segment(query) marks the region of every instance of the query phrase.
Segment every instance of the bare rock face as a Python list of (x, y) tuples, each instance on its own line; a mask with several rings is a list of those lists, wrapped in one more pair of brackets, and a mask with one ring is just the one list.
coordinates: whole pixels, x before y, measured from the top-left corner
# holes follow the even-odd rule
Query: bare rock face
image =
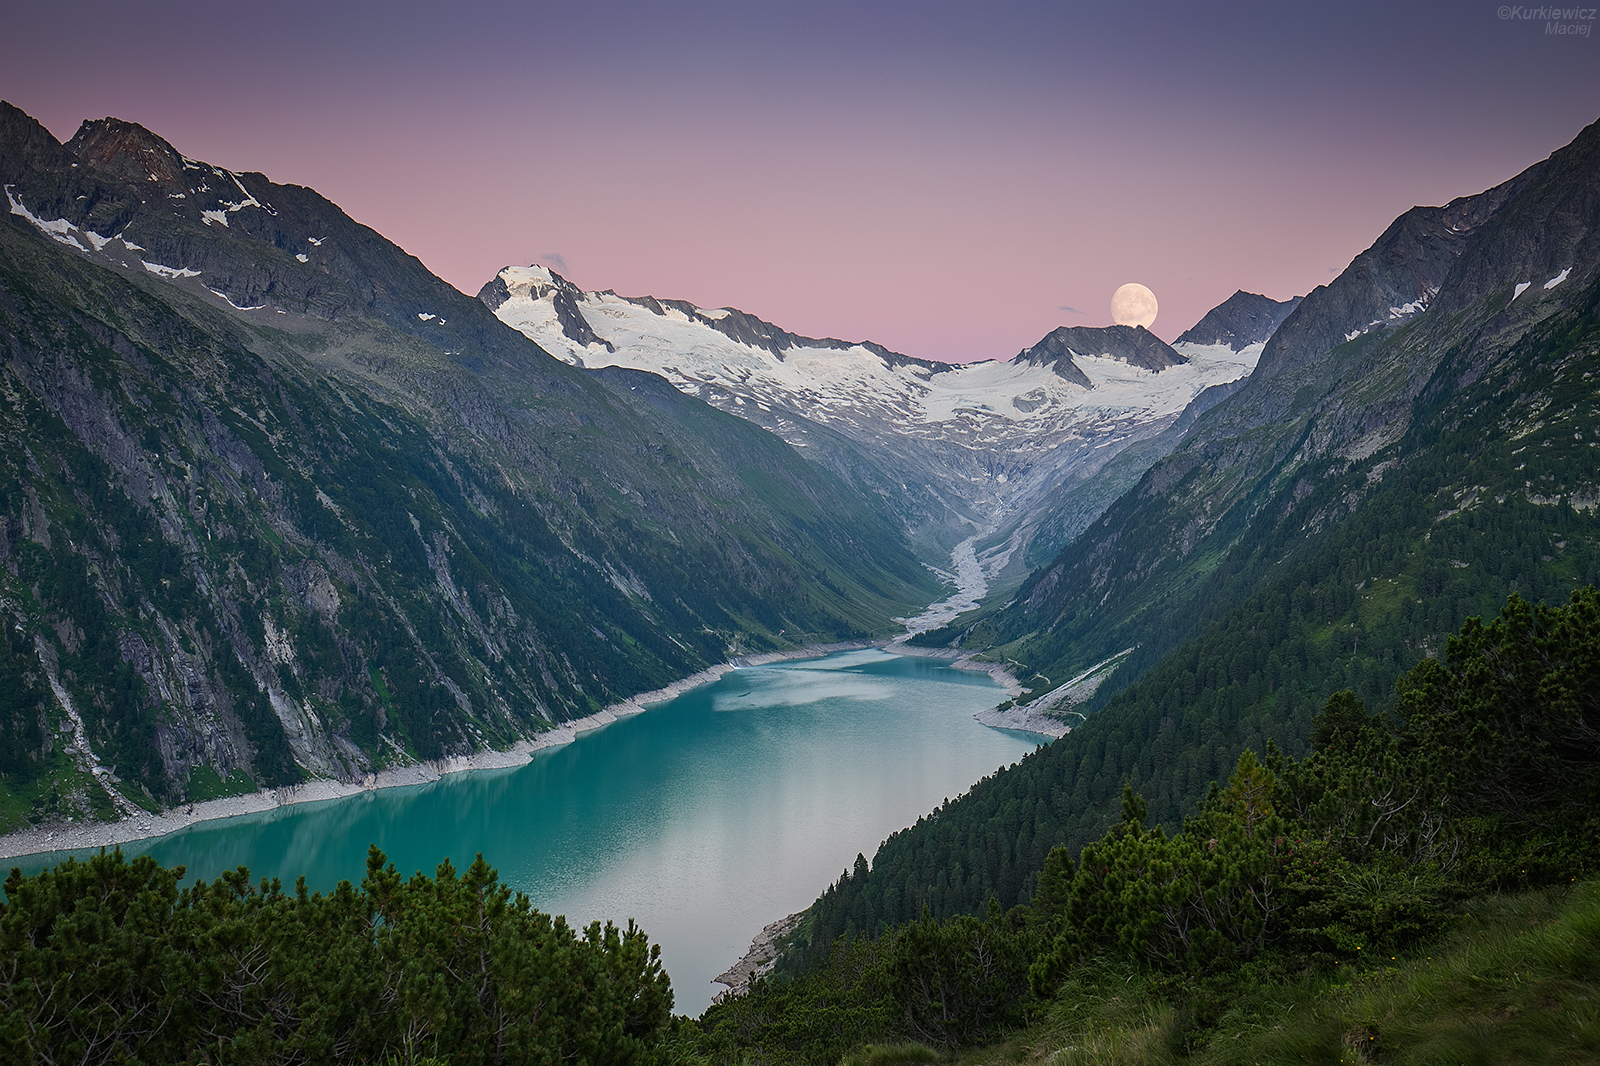
[(1175, 344), (1226, 345), (1237, 352), (1251, 345), (1267, 341), (1303, 298), (1295, 297), (1285, 301), (1276, 301), (1266, 296), (1238, 290), (1221, 304), (1211, 310), (1196, 324), (1177, 338)]
[(113, 118), (85, 121), (65, 147), (82, 163), (136, 188), (176, 199), (189, 191), (184, 157), (169, 143), (140, 125)]
[(1431, 305), (1467, 245), (1469, 237), (1534, 179), (1544, 164), (1537, 164), (1512, 179), (1482, 193), (1454, 200), (1441, 207), (1415, 207), (1399, 217), (1330, 284), (1316, 288), (1299, 303), (1268, 340), (1254, 375), (1266, 378), (1367, 334), (1408, 322)]
[(1072, 360), (1073, 356), (1096, 356), (1114, 358), (1143, 369), (1158, 371), (1187, 362), (1184, 357), (1142, 326), (1115, 325), (1108, 327), (1058, 327), (1033, 346), (1020, 352), (1015, 359), (1037, 365), (1053, 365), (1059, 375), (1089, 387), (1088, 378)]

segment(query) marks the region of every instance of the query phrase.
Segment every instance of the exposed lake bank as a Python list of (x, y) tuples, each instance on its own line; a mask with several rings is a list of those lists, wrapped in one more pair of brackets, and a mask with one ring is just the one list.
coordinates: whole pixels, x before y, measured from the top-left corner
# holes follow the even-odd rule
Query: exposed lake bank
[[(978, 662), (963, 652), (911, 647), (896, 641), (877, 640), (810, 645), (796, 649), (737, 657), (658, 689), (615, 703), (594, 714), (562, 724), (534, 738), (525, 739), (502, 751), (491, 750), (385, 769), (354, 783), (319, 778), (292, 786), (215, 799), (128, 817), (115, 822), (61, 823), (0, 835), (0, 860), (40, 853), (108, 847), (163, 836), (202, 822), (263, 812), (290, 805), (344, 798), (379, 789), (427, 784), (451, 773), (511, 768), (525, 764), (536, 751), (573, 742), (578, 736), (647, 710), (650, 705), (666, 702), (737, 669), (794, 659), (811, 658), (850, 649), (878, 647), (892, 654), (948, 660), (953, 668), (988, 673), (1012, 698), (1021, 691), (1016, 679), (998, 664)], [(986, 724), (1047, 734), (1046, 729), (986, 720), (985, 716), (1002, 712), (988, 711), (976, 716)]]
[[(381, 791), (431, 784), (446, 776), (472, 771), (509, 770), (525, 766), (539, 752), (569, 745), (580, 736), (636, 716), (657, 704), (666, 704), (692, 691), (714, 685), (730, 673), (745, 667), (759, 667), (791, 660), (819, 659), (832, 653), (876, 649), (890, 655), (989, 676), (1004, 692), (981, 687), (994, 703), (1015, 698), (1022, 688), (1004, 664), (978, 661), (968, 650), (915, 648), (904, 643), (909, 636), (928, 627), (927, 623), (966, 607), (986, 583), (982, 568), (969, 559), (957, 559), (955, 595), (931, 606), (907, 626), (907, 632), (897, 638), (809, 645), (792, 649), (736, 657), (651, 692), (642, 693), (609, 706), (590, 716), (565, 723), (502, 751), (487, 751), (387, 769), (358, 781), (313, 780), (292, 787), (223, 798), (183, 806), (156, 814), (140, 813), (117, 822), (45, 826), (0, 837), (0, 858), (38, 857), (140, 842), (138, 851), (163, 848), (176, 851), (164, 861), (190, 863), (198, 874), (210, 861), (191, 862), (191, 856), (156, 838), (188, 839), (180, 830), (205, 831), (204, 822), (220, 829), (219, 822), (248, 815), (272, 815), (304, 820), (302, 812), (325, 811), (316, 818), (337, 821), (362, 817), (353, 806), (347, 811), (346, 804), (303, 806), (344, 798), (354, 803), (365, 793), (369, 800), (381, 798), (377, 794), (402, 797), (405, 793)], [(752, 978), (770, 967), (780, 938), (787, 933), (801, 911), (760, 931), (753, 941), (733, 968), (722, 974), (735, 995)], [(760, 912), (784, 914), (802, 900), (775, 897), (769, 900), (753, 897), (744, 902), (753, 912), (738, 919), (748, 931), (760, 927)], [(1019, 729), (1048, 734), (1048, 722), (1021, 724), (986, 720), (996, 710), (981, 710), (975, 714), (969, 701), (965, 716), (1008, 731)], [(854, 745), (850, 725), (842, 722), (817, 737), (824, 749), (839, 743)], [(683, 990), (688, 999), (697, 999), (695, 965), (683, 964), (689, 983)], [(738, 952), (737, 941), (719, 948), (706, 944), (712, 960), (722, 952), (723, 961)], [(650, 746), (641, 750), (641, 757), (654, 761), (662, 761), (658, 748)], [(733, 708), (744, 696), (725, 694), (717, 698)], [(847, 699), (878, 699), (879, 694), (845, 693)], [(725, 961), (714, 968), (705, 963), (703, 980), (726, 965)], [(510, 848), (499, 846), (484, 849), (498, 855), (514, 853)], [(949, 782), (958, 788), (972, 779), (961, 775)], [(242, 839), (252, 839), (261, 829), (255, 823)], [(979, 774), (988, 767), (976, 764), (964, 773)], [(879, 832), (890, 831), (899, 821), (892, 817)], [(393, 858), (406, 859), (395, 855), (395, 844), (382, 844)], [(250, 854), (240, 855), (255, 869), (258, 861)], [(666, 928), (670, 919), (657, 916), (653, 922)], [(914, 817), (917, 811), (909, 808), (896, 818)], [(495, 777), (485, 776), (486, 787), (496, 788)], [(726, 901), (719, 911), (734, 916)], [(701, 930), (696, 940), (704, 940), (711, 929)], [(724, 936), (734, 930), (718, 928), (715, 935)], [(222, 829), (230, 841), (237, 836), (230, 830)], [(864, 805), (867, 809), (880, 806), (882, 800)], [(610, 913), (615, 907), (597, 909), (595, 913)], [(960, 554), (970, 555), (969, 543)], [(675, 954), (681, 958), (684, 948), (678, 947)], [(780, 702), (798, 698), (785, 695)], [(820, 756), (831, 762), (832, 756)]]
[(452, 773), (512, 768), (525, 764), (537, 751), (573, 742), (580, 735), (643, 712), (651, 705), (667, 702), (739, 668), (822, 656), (835, 652), (870, 647), (887, 647), (888, 640), (816, 644), (794, 649), (736, 657), (657, 689), (613, 704), (593, 714), (561, 724), (538, 736), (518, 741), (508, 749), (484, 751), (387, 768), (354, 782), (319, 778), (296, 785), (186, 804), (156, 813), (142, 813), (111, 822), (49, 824), (0, 836), (0, 860), (38, 853), (92, 849), (160, 837), (203, 822), (263, 812), (294, 805), (345, 798), (380, 789), (428, 784)]

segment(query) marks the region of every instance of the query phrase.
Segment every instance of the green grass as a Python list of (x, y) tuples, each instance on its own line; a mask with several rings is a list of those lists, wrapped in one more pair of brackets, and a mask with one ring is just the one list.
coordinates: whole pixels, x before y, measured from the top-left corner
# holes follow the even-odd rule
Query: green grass
[(187, 802), (196, 803), (218, 798), (253, 793), (259, 788), (255, 781), (242, 771), (233, 770), (225, 780), (209, 764), (191, 768), (187, 781)]
[(1600, 1059), (1600, 885), (1590, 883), (1568, 890), (1549, 890), (1516, 897), (1492, 897), (1479, 902), (1461, 928), (1433, 952), (1393, 958), (1385, 965), (1329, 988), (1314, 1002), (1292, 1012), (1280, 1027), (1216, 1062), (1289, 1061), (1488, 1064), (1594, 1062)]
[[(1231, 1066), (1251, 1064), (1461, 1064), (1571, 1064), (1600, 1062), (1600, 882), (1485, 899), (1472, 903), (1452, 934), (1417, 953), (1374, 960), (1310, 980), (1273, 975), (1267, 967), (1224, 981), (1183, 984), (1131, 964), (1101, 962), (1079, 968), (1028, 1028), (1002, 1044), (962, 1052), (944, 1061), (963, 1064), (1046, 1063), (1052, 1066), (1156, 1066), (1179, 1063)], [(868, 1057), (866, 1048), (845, 1057), (844, 1063), (934, 1061)]]
[(0, 834), (22, 829), (27, 826), (31, 805), (27, 799), (0, 781)]
[(901, 1066), (905, 1064), (936, 1063), (942, 1061), (938, 1051), (918, 1043), (906, 1042), (883, 1044), (866, 1044), (846, 1054), (841, 1061), (841, 1066)]

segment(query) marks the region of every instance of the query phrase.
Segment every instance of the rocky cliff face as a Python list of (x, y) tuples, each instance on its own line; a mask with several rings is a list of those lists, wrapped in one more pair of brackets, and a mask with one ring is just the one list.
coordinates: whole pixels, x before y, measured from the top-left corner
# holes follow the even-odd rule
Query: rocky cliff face
[(1541, 163), (1502, 184), (1477, 195), (1459, 198), (1441, 207), (1415, 207), (1398, 218), (1329, 285), (1318, 287), (1286, 317), (1267, 343), (1257, 369), (1262, 378), (1316, 358), (1340, 344), (1405, 324), (1431, 304), (1475, 231), (1538, 175)]
[(885, 633), (939, 590), (881, 506), (767, 433), (643, 375), (599, 378), (556, 360), (313, 192), (189, 160), (146, 130), (112, 120), (89, 124), (65, 147), (16, 109), (0, 109), (0, 168), (10, 209), (0, 225), (0, 527), (0, 826), (119, 813), (320, 776), (356, 781), (371, 770), (505, 745), (742, 652)]
[(1294, 297), (1285, 301), (1275, 301), (1265, 296), (1238, 290), (1221, 304), (1211, 310), (1196, 325), (1177, 337), (1176, 345), (1224, 345), (1234, 350), (1241, 350), (1251, 345), (1266, 342), (1282, 322), (1301, 303), (1302, 297)]
[(1142, 327), (1117, 325), (1108, 327), (1058, 327), (1033, 346), (1019, 353), (1015, 361), (1038, 365), (1052, 365), (1061, 376), (1082, 376), (1082, 371), (1072, 362), (1073, 356), (1111, 358), (1145, 370), (1160, 371), (1187, 362), (1183, 356)]

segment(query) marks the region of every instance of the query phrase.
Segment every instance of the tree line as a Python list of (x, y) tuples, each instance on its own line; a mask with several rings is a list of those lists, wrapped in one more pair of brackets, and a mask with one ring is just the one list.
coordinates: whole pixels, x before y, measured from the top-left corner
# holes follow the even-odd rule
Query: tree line
[(747, 996), (712, 1007), (696, 1025), (694, 1049), (704, 1060), (831, 1064), (859, 1043), (910, 1040), (939, 1050), (996, 1041), (1109, 965), (1144, 975), (1144, 986), (1185, 1004), (1186, 1038), (1203, 1042), (1228, 996), (1247, 986), (1299, 980), (1431, 942), (1452, 925), (1465, 903), (1491, 891), (1573, 883), (1600, 869), (1600, 594), (1586, 586), (1561, 607), (1536, 606), (1514, 595), (1495, 621), (1468, 620), (1439, 659), (1425, 659), (1399, 680), (1389, 709), (1373, 714), (1353, 691), (1336, 692), (1313, 719), (1310, 755), (1297, 760), (1270, 743), (1262, 756), (1245, 749), (1222, 786), (1213, 785), (1173, 833), (1152, 823), (1146, 799), (1124, 784), (1120, 819), (1079, 851), (1054, 846), (1043, 857), (1027, 901), (1007, 909), (991, 894), (984, 917), (922, 915), (883, 930), (836, 936), (816, 960), (787, 979), (759, 981)]

